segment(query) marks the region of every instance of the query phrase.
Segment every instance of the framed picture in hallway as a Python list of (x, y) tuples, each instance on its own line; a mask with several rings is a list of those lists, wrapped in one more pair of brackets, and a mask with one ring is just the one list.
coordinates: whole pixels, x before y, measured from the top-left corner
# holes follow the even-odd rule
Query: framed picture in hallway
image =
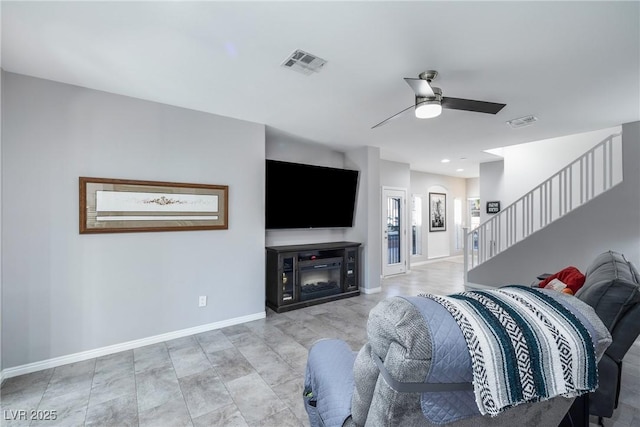
[(228, 186), (222, 185), (196, 184), (79, 177), (80, 234), (95, 233), (206, 230), (228, 229)]
[(429, 232), (446, 231), (446, 194), (442, 193), (429, 193)]

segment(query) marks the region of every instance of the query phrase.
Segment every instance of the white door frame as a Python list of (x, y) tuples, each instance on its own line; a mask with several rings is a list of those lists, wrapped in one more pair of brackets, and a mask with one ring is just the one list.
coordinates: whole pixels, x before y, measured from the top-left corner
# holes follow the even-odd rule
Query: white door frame
[[(407, 227), (408, 216), (407, 213), (407, 189), (405, 188), (382, 186), (382, 207), (381, 205), (382, 218), (381, 230), (382, 236), (382, 276), (386, 276), (405, 273), (407, 270), (407, 258), (408, 248), (407, 244), (408, 240)], [(400, 198), (400, 227), (398, 231), (399, 243), (399, 262), (389, 263), (388, 243), (389, 241), (387, 222), (388, 212), (388, 205), (387, 201), (388, 197)]]

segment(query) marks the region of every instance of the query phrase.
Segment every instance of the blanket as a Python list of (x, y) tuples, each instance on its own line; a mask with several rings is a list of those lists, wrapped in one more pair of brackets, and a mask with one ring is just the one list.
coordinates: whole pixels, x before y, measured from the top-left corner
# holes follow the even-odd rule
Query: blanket
[(522, 403), (549, 399), (556, 396), (574, 397), (595, 390), (597, 386), (597, 364), (593, 341), (587, 329), (573, 313), (552, 297), (535, 289), (519, 286), (510, 286), (494, 290), (465, 292), (448, 296), (422, 295), (439, 303), (453, 316), (461, 330), (471, 357), (475, 398), (480, 413), (495, 416), (508, 408)]
[(324, 339), (316, 342), (309, 351), (304, 383), (303, 398), (304, 405), (308, 415), (311, 427), (340, 427), (351, 414), (351, 403), (354, 387), (353, 367), (356, 355), (345, 342), (337, 339)]

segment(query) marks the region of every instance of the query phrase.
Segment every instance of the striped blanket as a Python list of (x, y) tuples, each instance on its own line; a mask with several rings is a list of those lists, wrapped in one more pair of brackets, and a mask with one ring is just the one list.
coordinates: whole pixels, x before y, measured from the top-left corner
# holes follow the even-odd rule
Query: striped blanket
[(545, 400), (557, 396), (573, 397), (597, 389), (597, 363), (592, 339), (588, 331), (575, 315), (552, 297), (535, 289), (519, 286), (510, 286), (494, 290), (465, 292), (448, 296), (422, 295), (439, 303), (451, 313), (462, 331), (472, 360), (475, 399), (481, 414), (495, 416), (507, 408), (526, 402)]

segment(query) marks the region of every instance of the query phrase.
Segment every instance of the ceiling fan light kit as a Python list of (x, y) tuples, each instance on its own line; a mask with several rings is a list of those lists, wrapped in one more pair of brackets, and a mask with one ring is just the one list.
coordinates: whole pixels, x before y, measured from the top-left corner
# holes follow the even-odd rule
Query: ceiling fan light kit
[(423, 119), (435, 118), (441, 114), (442, 108), (440, 102), (436, 100), (428, 100), (416, 104), (415, 110), (415, 114), (416, 118)]
[(415, 117), (421, 119), (425, 119), (434, 118), (438, 116), (442, 113), (442, 107), (441, 102), (442, 96), (442, 92), (439, 88), (433, 87), (431, 88), (434, 94), (435, 95), (426, 97), (420, 96), (416, 96), (415, 101)]
[(372, 127), (372, 129), (382, 126), (391, 120), (401, 115), (413, 107), (416, 118), (424, 119), (438, 117), (441, 113), (443, 108), (491, 114), (497, 114), (507, 104), (448, 97), (443, 97), (441, 89), (430, 85), (432, 81), (439, 73), (434, 70), (429, 70), (419, 74), (419, 78), (404, 78), (405, 82), (412, 88), (415, 94), (415, 103)]

